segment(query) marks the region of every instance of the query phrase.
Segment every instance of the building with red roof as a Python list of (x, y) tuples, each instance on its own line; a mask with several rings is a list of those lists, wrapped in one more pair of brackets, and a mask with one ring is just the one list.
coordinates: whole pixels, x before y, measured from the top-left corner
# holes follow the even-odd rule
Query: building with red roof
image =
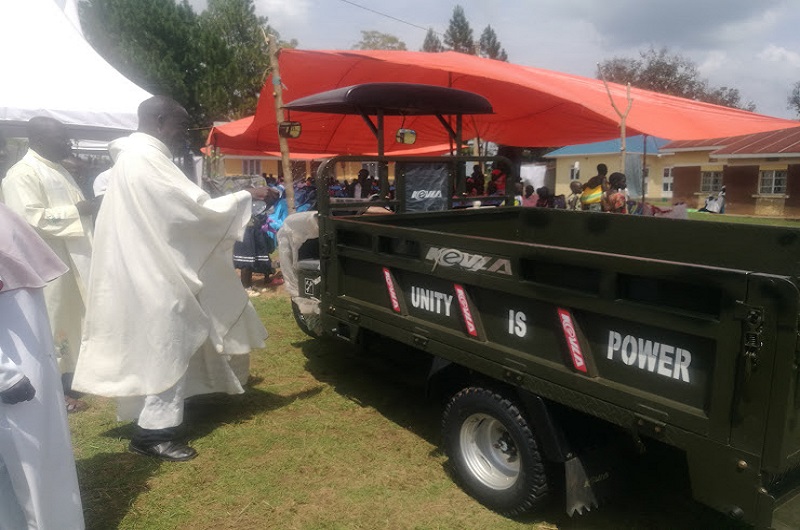
[(726, 212), (745, 215), (800, 217), (800, 123), (797, 127), (734, 137), (670, 142), (661, 147), (660, 155), (673, 157), (670, 165), (673, 179), (673, 202), (686, 202), (691, 207), (702, 207), (708, 195), (715, 195), (725, 185)]

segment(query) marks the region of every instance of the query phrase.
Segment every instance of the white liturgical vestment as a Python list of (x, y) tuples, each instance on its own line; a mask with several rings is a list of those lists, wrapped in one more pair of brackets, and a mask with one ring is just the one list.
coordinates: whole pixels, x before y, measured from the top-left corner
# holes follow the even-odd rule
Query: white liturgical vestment
[(45, 159), (29, 148), (25, 156), (16, 164), (10, 168), (2, 183), (4, 201), (10, 209), (25, 219), (47, 243), (71, 271), (45, 286), (44, 293), (59, 364), (62, 372), (74, 372), (81, 339), (81, 328), (84, 311), (85, 284), (88, 278), (92, 249), (92, 216), (80, 216), (75, 204), (84, 200), (84, 196), (73, 178), (63, 166)]
[(232, 265), (232, 244), (240, 237), (251, 214), (251, 195), (244, 191), (214, 199), (188, 179), (173, 162), (169, 149), (158, 139), (140, 132), (111, 144), (111, 153), (115, 163), (96, 223), (92, 266), (89, 279), (87, 313), (81, 350), (73, 384), (74, 389), (100, 395), (118, 397), (156, 395), (173, 387), (185, 376), (185, 396), (214, 392), (241, 393), (246, 372), (237, 373), (230, 367), (248, 360), (252, 348), (263, 347), (266, 332)]
[(47, 283), (66, 273), (67, 268), (24, 220), (0, 203), (0, 392), (6, 391), (27, 377), (35, 390), (33, 399), (12, 404), (0, 402), (0, 529), (35, 529), (39, 530), (84, 529), (84, 521), (61, 384), (42, 289)]

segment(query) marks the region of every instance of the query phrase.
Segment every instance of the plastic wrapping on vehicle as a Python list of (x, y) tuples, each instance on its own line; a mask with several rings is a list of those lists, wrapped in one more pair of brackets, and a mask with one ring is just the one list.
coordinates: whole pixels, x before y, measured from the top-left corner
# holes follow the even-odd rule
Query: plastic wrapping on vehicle
[(304, 242), (310, 239), (318, 238), (319, 234), (317, 211), (307, 211), (293, 214), (287, 217), (277, 235), (281, 269), (284, 281), (284, 287), (293, 299), (300, 295), (297, 272), (298, 250)]

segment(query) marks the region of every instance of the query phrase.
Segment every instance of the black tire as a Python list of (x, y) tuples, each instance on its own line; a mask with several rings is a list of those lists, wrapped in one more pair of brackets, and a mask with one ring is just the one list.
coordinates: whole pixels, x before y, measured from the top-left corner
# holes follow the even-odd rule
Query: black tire
[(315, 323), (308, 321), (300, 310), (297, 304), (293, 301), (291, 302), (293, 315), (296, 322), (299, 328), (306, 334), (314, 339), (318, 339), (322, 336), (313, 330), (315, 330)]
[(487, 507), (503, 515), (514, 516), (530, 511), (536, 507), (547, 497), (549, 486), (544, 464), (531, 428), (519, 409), (513, 402), (490, 390), (482, 388), (470, 387), (460, 391), (449, 402), (444, 412), (442, 426), (445, 452), (450, 461), (455, 479), (466, 492)]

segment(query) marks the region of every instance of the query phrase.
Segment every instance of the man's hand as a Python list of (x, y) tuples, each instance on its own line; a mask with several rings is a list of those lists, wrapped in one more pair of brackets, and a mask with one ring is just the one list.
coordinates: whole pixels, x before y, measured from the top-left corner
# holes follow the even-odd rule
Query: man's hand
[(261, 200), (267, 203), (268, 206), (276, 202), (280, 197), (280, 193), (277, 189), (269, 187), (255, 187), (253, 188), (248, 188), (247, 190), (251, 195), (254, 200)]
[(78, 211), (81, 216), (92, 215), (96, 215), (99, 209), (102, 202), (102, 195), (92, 199), (81, 201), (75, 204)]
[(23, 377), (23, 379), (19, 381), (10, 388), (4, 391), (0, 392), (0, 401), (6, 404), (14, 404), (25, 401), (29, 401), (34, 398), (36, 392), (35, 389), (27, 377)]

